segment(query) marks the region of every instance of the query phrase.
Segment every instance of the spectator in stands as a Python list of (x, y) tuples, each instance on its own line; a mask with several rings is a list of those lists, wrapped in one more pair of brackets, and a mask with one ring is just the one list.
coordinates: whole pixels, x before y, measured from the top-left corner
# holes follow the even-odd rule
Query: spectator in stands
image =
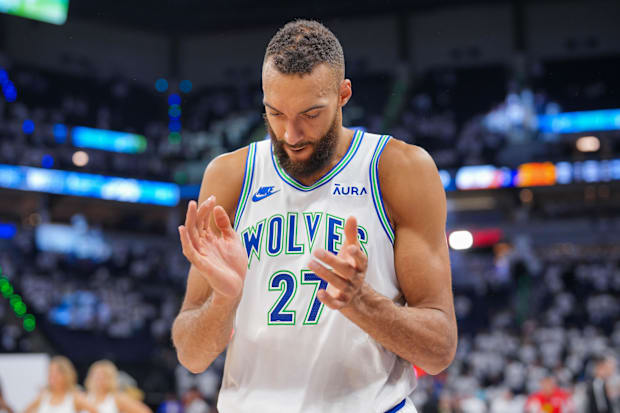
[(196, 387), (191, 387), (183, 396), (184, 413), (209, 413), (210, 407), (204, 399), (199, 391)]
[(56, 356), (51, 359), (48, 372), (48, 387), (25, 409), (24, 413), (74, 413), (84, 411), (91, 413), (99, 413), (95, 405), (91, 403), (83, 392), (77, 390), (77, 375), (74, 367), (70, 360), (62, 356)]
[(115, 365), (111, 362), (107, 360), (101, 360), (92, 364), (89, 370), (85, 383), (88, 394), (89, 400), (97, 406), (99, 413), (152, 413), (149, 407), (140, 401), (125, 394), (118, 391), (118, 371)]
[(611, 388), (611, 380), (616, 371), (616, 360), (614, 356), (610, 354), (595, 357), (594, 364), (594, 379), (588, 384), (587, 391), (587, 413), (620, 413), (620, 401), (617, 394), (615, 394)]
[(524, 396), (516, 396), (509, 390), (504, 390), (500, 396), (496, 398), (492, 401), (490, 409), (490, 413), (522, 413), (524, 408), (525, 402)]
[(179, 401), (174, 393), (167, 393), (165, 400), (161, 403), (157, 409), (156, 413), (183, 413), (183, 407), (180, 401)]
[(555, 376), (548, 374), (540, 380), (540, 390), (530, 395), (526, 402), (525, 409), (526, 413), (574, 413), (574, 408), (571, 395), (566, 391), (557, 386)]

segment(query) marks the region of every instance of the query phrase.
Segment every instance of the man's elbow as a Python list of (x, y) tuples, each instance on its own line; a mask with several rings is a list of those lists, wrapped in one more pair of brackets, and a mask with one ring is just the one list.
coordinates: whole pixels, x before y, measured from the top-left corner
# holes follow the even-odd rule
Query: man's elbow
[(455, 351), (447, 351), (444, 353), (438, 354), (436, 360), (425, 370), (428, 374), (433, 375), (437, 375), (447, 369), (451, 364), (454, 358)]
[(199, 360), (195, 358), (190, 358), (184, 355), (183, 352), (177, 349), (177, 358), (180, 364), (193, 374), (198, 374), (203, 372), (206, 370), (210, 363), (207, 363), (203, 360)]
[(457, 333), (455, 328), (453, 333), (451, 332), (442, 343), (437, 346), (434, 352), (434, 356), (431, 363), (424, 367), (425, 372), (431, 375), (436, 375), (447, 369), (451, 364), (454, 359), (456, 353), (458, 340)]

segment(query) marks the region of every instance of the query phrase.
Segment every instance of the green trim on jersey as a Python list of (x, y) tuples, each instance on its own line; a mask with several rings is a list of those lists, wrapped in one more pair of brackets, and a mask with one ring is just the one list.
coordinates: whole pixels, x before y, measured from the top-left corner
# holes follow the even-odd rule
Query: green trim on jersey
[(378, 175), (378, 162), (381, 154), (390, 137), (391, 136), (386, 135), (381, 136), (381, 137), (373, 155), (370, 166), (371, 190), (372, 196), (375, 204), (375, 208), (384, 229), (391, 243), (394, 244), (394, 232), (386, 213), (382, 197)]
[(251, 192), (254, 170), (256, 154), (256, 147), (257, 143), (251, 143), (248, 148), (243, 184), (234, 218), (234, 229), (237, 230), (240, 221)]
[(273, 163), (276, 169), (277, 174), (288, 184), (297, 189), (303, 191), (310, 191), (319, 187), (325, 184), (343, 170), (352, 159), (358, 150), (362, 140), (363, 132), (358, 129), (355, 133), (346, 155), (340, 160), (336, 166), (332, 168), (329, 172), (316, 182), (310, 186), (304, 185), (288, 175), (286, 171), (279, 165), (277, 157), (272, 154)]

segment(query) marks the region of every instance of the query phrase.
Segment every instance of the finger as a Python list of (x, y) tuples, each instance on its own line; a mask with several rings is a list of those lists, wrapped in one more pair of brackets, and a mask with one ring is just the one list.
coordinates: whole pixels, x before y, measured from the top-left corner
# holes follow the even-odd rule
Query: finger
[(196, 222), (197, 216), (197, 206), (196, 202), (192, 200), (189, 204), (187, 209), (186, 216), (185, 228), (188, 232), (189, 238), (194, 247), (198, 250), (200, 245), (198, 229)]
[(350, 216), (346, 221), (344, 230), (345, 236), (345, 240), (344, 245), (348, 245), (352, 244), (355, 245), (359, 245), (358, 236), (358, 231), (357, 220), (354, 216)]
[(339, 290), (343, 290), (349, 287), (350, 285), (349, 281), (336, 273), (326, 268), (315, 260), (311, 260), (308, 264), (308, 268), (314, 272), (318, 276)]
[(337, 256), (330, 252), (320, 248), (313, 252), (313, 258), (319, 260), (318, 264), (325, 263), (336, 273), (340, 276), (348, 280), (352, 279), (357, 271), (355, 260), (347, 255), (341, 255)]
[(358, 271), (365, 272), (367, 268), (368, 261), (368, 257), (366, 255), (359, 246), (354, 245), (350, 245), (346, 247), (346, 252), (347, 252), (346, 256), (352, 258), (356, 267)]
[(179, 232), (180, 236), (182, 245), (182, 250), (184, 255), (199, 271), (204, 272), (209, 270), (209, 266), (207, 262), (203, 259), (194, 247), (191, 241), (189, 236), (189, 232), (185, 226), (179, 226)]
[(210, 220), (211, 214), (215, 205), (215, 197), (216, 196), (212, 195), (208, 198), (202, 203), (198, 209), (198, 213), (197, 224), (200, 230), (201, 236), (202, 236), (208, 239), (211, 234), (210, 227)]
[(222, 206), (217, 206), (215, 207), (213, 212), (216, 225), (221, 232), (223, 236), (227, 237), (231, 237), (235, 235), (234, 229), (233, 229), (228, 215)]
[(336, 310), (343, 308), (347, 303), (334, 297), (324, 289), (322, 289), (317, 292), (317, 298), (325, 305), (331, 309)]

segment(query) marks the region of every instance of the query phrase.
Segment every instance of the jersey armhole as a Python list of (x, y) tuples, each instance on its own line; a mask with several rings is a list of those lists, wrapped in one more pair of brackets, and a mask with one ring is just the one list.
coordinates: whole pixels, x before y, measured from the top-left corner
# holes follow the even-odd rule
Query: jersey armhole
[(373, 200), (373, 204), (379, 220), (391, 244), (394, 244), (394, 231), (388, 218), (384, 204), (380, 184), (378, 170), (379, 159), (387, 143), (391, 137), (387, 135), (382, 135), (374, 151), (370, 164), (369, 170), (371, 186), (371, 195)]
[(242, 189), (240, 193), (234, 217), (234, 229), (237, 230), (239, 224), (247, 203), (248, 199), (250, 195), (253, 181), (254, 169), (256, 157), (256, 142), (249, 144), (245, 165), (245, 168)]

